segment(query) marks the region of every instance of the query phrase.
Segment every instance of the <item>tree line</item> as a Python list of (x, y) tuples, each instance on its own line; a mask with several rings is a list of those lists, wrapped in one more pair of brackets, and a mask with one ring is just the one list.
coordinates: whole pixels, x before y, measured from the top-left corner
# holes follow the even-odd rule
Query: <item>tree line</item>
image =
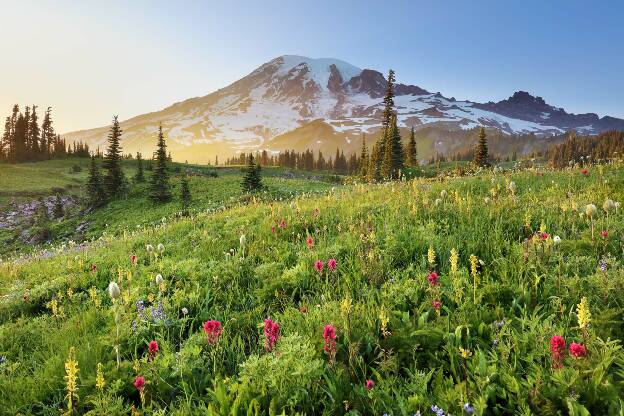
[[(249, 155), (253, 156), (256, 163), (265, 166), (276, 166), (313, 171), (327, 171), (343, 175), (357, 175), (370, 182), (377, 182), (398, 179), (405, 174), (405, 169), (419, 166), (417, 143), (413, 126), (411, 127), (408, 142), (404, 144), (398, 125), (398, 117), (395, 109), (394, 98), (395, 73), (390, 69), (387, 79), (387, 84), (383, 102), (384, 108), (382, 115), (382, 127), (380, 135), (369, 152), (365, 136), (362, 137), (362, 146), (359, 154), (355, 153), (347, 157), (338, 147), (334, 156), (326, 159), (321, 150), (316, 153), (308, 149), (302, 152), (287, 150), (271, 156), (266, 150), (252, 154), (241, 153), (236, 156), (226, 160), (226, 165), (240, 165), (249, 164)], [(480, 128), (478, 134), (477, 144), (466, 153), (477, 167), (489, 167), (491, 162), (485, 128)]]
[(616, 157), (621, 158), (624, 153), (624, 132), (620, 131), (607, 131), (595, 136), (580, 136), (575, 133), (568, 133), (568, 137), (565, 142), (552, 146), (546, 153), (546, 157), (554, 167), (563, 167), (577, 163), (581, 164), (601, 162)]
[(14, 163), (28, 162), (61, 158), (69, 156), (87, 157), (91, 154), (88, 145), (82, 142), (75, 142), (70, 145), (54, 131), (51, 106), (46, 109), (41, 124), (39, 124), (39, 116), (37, 112), (37, 106), (26, 106), (22, 113), (18, 104), (15, 104), (10, 115), (6, 117), (3, 134), (0, 140), (0, 161)]

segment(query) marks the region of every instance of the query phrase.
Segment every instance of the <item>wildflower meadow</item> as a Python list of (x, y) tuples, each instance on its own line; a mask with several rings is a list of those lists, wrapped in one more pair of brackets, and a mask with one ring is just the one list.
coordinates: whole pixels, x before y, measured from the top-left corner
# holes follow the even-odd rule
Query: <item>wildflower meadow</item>
[(77, 247), (61, 246), (50, 255), (6, 258), (0, 265), (0, 414), (171, 415), (289, 415), (293, 414), (360, 415), (621, 415), (624, 411), (624, 314), (624, 220), (620, 201), (624, 201), (624, 166), (616, 162), (606, 165), (564, 169), (484, 170), (465, 176), (446, 175), (375, 184), (350, 183), (314, 193), (299, 192), (285, 198), (254, 198), (216, 210), (197, 211), (133, 230), (108, 234)]

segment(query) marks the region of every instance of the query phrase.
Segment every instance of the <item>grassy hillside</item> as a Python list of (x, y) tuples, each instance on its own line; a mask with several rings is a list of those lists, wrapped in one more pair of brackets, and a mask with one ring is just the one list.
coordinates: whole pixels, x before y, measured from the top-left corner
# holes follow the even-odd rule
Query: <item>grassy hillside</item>
[[(181, 209), (179, 198), (179, 183), (182, 172), (190, 172), (189, 184), (193, 199), (191, 211), (211, 210), (244, 202), (246, 198), (240, 189), (241, 171), (239, 167), (218, 168), (196, 165), (172, 164), (171, 180), (174, 198), (169, 204), (156, 205), (148, 199), (148, 183), (136, 184), (131, 181), (136, 169), (136, 161), (124, 161), (124, 171), (129, 181), (129, 189), (125, 198), (111, 202), (107, 206), (92, 212), (84, 213), (79, 201), (84, 197), (84, 185), (87, 179), (89, 159), (68, 159), (24, 164), (0, 164), (0, 175), (2, 186), (0, 201), (0, 213), (14, 210), (8, 205), (12, 201), (24, 203), (40, 197), (49, 197), (58, 193), (73, 197), (78, 204), (67, 208), (68, 215), (60, 220), (52, 220), (49, 225), (52, 234), (51, 242), (81, 241), (85, 239), (97, 238), (104, 232), (119, 234), (126, 230), (153, 225), (168, 217), (178, 215)], [(327, 175), (303, 172), (286, 175), (287, 170), (279, 168), (263, 168), (266, 190), (256, 197), (269, 200), (288, 198), (303, 192), (320, 192), (336, 186)], [(34, 248), (21, 237), (23, 232), (33, 227), (33, 220), (25, 221), (21, 226), (10, 229), (0, 228), (0, 256)], [(70, 172), (75, 165), (81, 168), (79, 172)], [(82, 223), (84, 230), (75, 232)], [(150, 171), (145, 175), (149, 179)]]
[[(7, 414), (57, 414), (71, 402), (76, 414), (111, 415), (128, 414), (133, 406), (142, 414), (356, 414), (393, 415), (434, 414), (431, 408), (453, 414), (621, 414), (624, 391), (623, 317), (624, 291), (622, 208), (605, 200), (624, 201), (624, 166), (594, 167), (586, 175), (574, 170), (556, 172), (536, 170), (445, 179), (417, 179), (400, 183), (349, 186), (321, 196), (304, 194), (291, 201), (257, 201), (182, 218), (170, 218), (154, 227), (130, 228), (119, 236), (106, 235), (84, 247), (49, 251), (46, 256), (5, 263), (0, 266), (0, 405)], [(135, 223), (145, 222), (146, 206), (133, 207)], [(120, 286), (120, 296), (113, 300), (106, 289), (112, 281)]]

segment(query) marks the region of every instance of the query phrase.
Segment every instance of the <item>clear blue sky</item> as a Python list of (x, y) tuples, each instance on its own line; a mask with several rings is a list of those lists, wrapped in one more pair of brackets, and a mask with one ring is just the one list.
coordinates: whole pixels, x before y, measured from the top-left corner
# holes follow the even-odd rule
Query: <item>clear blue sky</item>
[(624, 1), (429, 1), (250, 1), (112, 1), (100, 2), (40, 1), (22, 2), (0, 0), (0, 80), (0, 116), (7, 114), (14, 102), (54, 106), (58, 131), (66, 131), (108, 124), (112, 113), (124, 118), (156, 110), (187, 98), (204, 95), (242, 77), (266, 61), (283, 54), (339, 58), (360, 67), (385, 71), (392, 66), (399, 82), (410, 83), (457, 98), (478, 101), (500, 100), (521, 89), (543, 97), (548, 102), (572, 112), (589, 112), (624, 117), (624, 29)]

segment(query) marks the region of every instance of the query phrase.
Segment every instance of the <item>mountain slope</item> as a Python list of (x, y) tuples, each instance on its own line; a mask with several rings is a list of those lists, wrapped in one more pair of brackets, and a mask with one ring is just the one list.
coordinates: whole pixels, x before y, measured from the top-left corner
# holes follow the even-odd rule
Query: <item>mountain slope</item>
[[(168, 138), (168, 146), (178, 160), (207, 161), (218, 155), (226, 156), (238, 151), (262, 149), (272, 150), (345, 147), (345, 151), (353, 149), (363, 133), (374, 135), (379, 131), (386, 79), (380, 72), (368, 69), (361, 69), (338, 59), (315, 59), (292, 55), (285, 55), (265, 63), (245, 77), (224, 88), (203, 97), (193, 98), (173, 105), (161, 111), (138, 116), (122, 122), (124, 152), (142, 151), (147, 154), (154, 148), (156, 131), (160, 122)], [(563, 109), (547, 105), (543, 99), (521, 91), (505, 100), (480, 104), (467, 101), (458, 101), (413, 85), (397, 84), (395, 100), (399, 124), (403, 127), (435, 126), (447, 130), (470, 129), (479, 126), (495, 128), (507, 134), (528, 133), (544, 136), (561, 133), (572, 129), (584, 134), (595, 134), (608, 129), (624, 129), (624, 120), (608, 117), (599, 118), (596, 114), (568, 114)], [(105, 147), (107, 127), (64, 134), (68, 140), (85, 140), (93, 147)]]

